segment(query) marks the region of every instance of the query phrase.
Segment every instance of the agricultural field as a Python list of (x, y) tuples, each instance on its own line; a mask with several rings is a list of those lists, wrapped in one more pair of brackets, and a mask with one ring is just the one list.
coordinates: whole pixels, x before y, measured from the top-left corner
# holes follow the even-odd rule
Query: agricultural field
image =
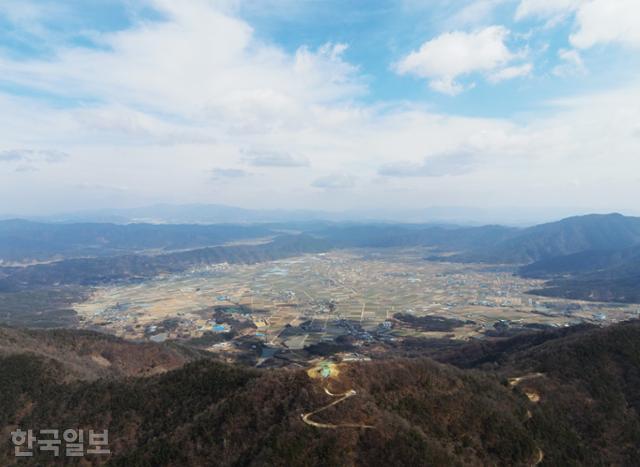
[(229, 340), (250, 337), (276, 348), (299, 349), (345, 336), (364, 342), (401, 339), (407, 337), (444, 337), (463, 340), (489, 335), (498, 336), (514, 329), (562, 326), (583, 322), (611, 323), (637, 316), (638, 306), (544, 298), (527, 294), (530, 289), (540, 288), (542, 281), (517, 277), (509, 267), (427, 261), (428, 251), (420, 248), (405, 249), (365, 249), (334, 251), (251, 265), (217, 265), (141, 282), (96, 288), (87, 300), (73, 305), (83, 327), (105, 331), (127, 338), (156, 340), (200, 338), (204, 335), (219, 334), (220, 338), (213, 339), (212, 350), (230, 348)]

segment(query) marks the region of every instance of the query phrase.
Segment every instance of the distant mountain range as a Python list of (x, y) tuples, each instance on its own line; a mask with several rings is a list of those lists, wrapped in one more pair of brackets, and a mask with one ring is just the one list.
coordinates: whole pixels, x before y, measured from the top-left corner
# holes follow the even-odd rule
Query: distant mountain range
[[(341, 211), (326, 211), (310, 209), (249, 209), (216, 204), (187, 204), (181, 205), (158, 204), (143, 207), (102, 209), (60, 213), (52, 215), (26, 217), (30, 220), (46, 222), (58, 222), (143, 223), (204, 224), (230, 223), (235, 224), (308, 222), (319, 221), (344, 222), (379, 222), (426, 223), (476, 225), (492, 224), (531, 225), (579, 213), (586, 213), (590, 211), (577, 208), (530, 208), (524, 209), (512, 207), (492, 208), (480, 208), (455, 206), (429, 207), (418, 209), (353, 209)], [(0, 219), (24, 218), (23, 215), (6, 215), (0, 215)]]
[(521, 274), (527, 277), (535, 278), (566, 277), (580, 275), (592, 275), (596, 274), (603, 278), (609, 277), (613, 274), (621, 274), (628, 270), (634, 269), (636, 265), (640, 266), (640, 245), (626, 248), (614, 249), (590, 250), (582, 251), (574, 254), (555, 256), (535, 262), (520, 268)]
[(149, 223), (172, 224), (244, 224), (325, 220), (345, 220), (346, 218), (339, 214), (310, 210), (272, 210), (248, 209), (223, 205), (211, 204), (196, 204), (182, 205), (159, 204), (134, 208), (106, 209), (65, 213), (43, 217), (38, 220), (60, 222), (98, 222), (121, 223)]
[(527, 277), (541, 278), (549, 280), (545, 289), (534, 292), (546, 295), (589, 300), (640, 303), (640, 246), (610, 250), (589, 250), (569, 255), (554, 257), (536, 262), (520, 268), (520, 274)]
[(452, 260), (501, 263), (526, 264), (518, 270), (522, 276), (546, 279), (550, 282), (543, 289), (532, 291), (537, 294), (586, 300), (640, 303), (640, 218), (623, 216), (619, 214), (575, 216), (574, 217), (517, 231), (509, 238), (498, 242), (486, 249), (471, 249), (456, 256)]
[(108, 256), (144, 251), (166, 251), (197, 248), (223, 244), (227, 242), (273, 236), (275, 231), (262, 225), (171, 225), (131, 224), (123, 225), (108, 223), (45, 223), (20, 220), (0, 220), (0, 259), (6, 262), (26, 260), (48, 260), (54, 258)]
[(613, 249), (627, 248), (640, 243), (640, 218), (624, 216), (620, 214), (596, 214), (571, 217), (555, 222), (543, 224), (523, 229), (514, 230), (509, 238), (501, 239), (487, 249), (469, 251), (461, 255), (461, 259), (472, 261), (520, 264), (533, 262), (590, 250)]
[[(590, 300), (640, 302), (640, 219), (619, 214), (592, 214), (526, 228), (518, 228), (495, 225), (473, 227), (448, 225), (311, 221), (247, 224), (196, 225), (178, 224), (43, 223), (19, 220), (0, 221), (0, 286), (10, 289), (54, 283), (91, 284), (127, 278), (144, 278), (165, 272), (178, 272), (197, 264), (256, 262), (339, 248), (379, 248), (420, 246), (434, 248), (431, 260), (518, 265), (520, 275), (548, 280), (548, 286), (534, 293)], [(19, 268), (13, 267), (15, 262), (44, 262), (56, 263)]]
[(307, 253), (317, 253), (329, 250), (329, 244), (321, 239), (305, 235), (282, 235), (270, 242), (254, 245), (236, 245), (207, 247), (154, 255), (133, 254), (102, 257), (74, 258), (23, 267), (7, 267), (0, 269), (0, 291), (16, 291), (41, 287), (73, 285), (89, 286), (131, 280), (142, 280), (169, 273), (180, 273), (195, 267), (224, 263), (237, 264), (251, 264), (297, 256)]

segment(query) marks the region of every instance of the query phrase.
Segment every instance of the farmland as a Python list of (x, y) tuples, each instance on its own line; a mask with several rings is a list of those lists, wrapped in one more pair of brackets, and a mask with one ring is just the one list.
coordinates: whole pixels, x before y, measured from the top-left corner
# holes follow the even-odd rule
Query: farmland
[(249, 265), (221, 264), (194, 269), (178, 274), (169, 274), (141, 282), (120, 284), (95, 288), (87, 300), (73, 305), (83, 327), (98, 329), (130, 339), (194, 339), (213, 333), (226, 336), (215, 340), (216, 349), (229, 348), (231, 340), (250, 337), (276, 348), (297, 349), (347, 336), (364, 343), (379, 340), (389, 341), (411, 337), (446, 337), (459, 340), (501, 335), (517, 329), (556, 327), (585, 322), (606, 324), (637, 316), (637, 306), (543, 298), (527, 294), (529, 290), (539, 287), (542, 281), (518, 277), (510, 267), (426, 261), (428, 250), (422, 248), (341, 250)]

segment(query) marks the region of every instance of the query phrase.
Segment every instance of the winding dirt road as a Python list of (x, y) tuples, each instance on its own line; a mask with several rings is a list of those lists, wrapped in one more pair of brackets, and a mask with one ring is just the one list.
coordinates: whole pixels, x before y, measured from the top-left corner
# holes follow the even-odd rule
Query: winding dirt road
[(538, 465), (543, 461), (544, 457), (544, 453), (539, 447), (538, 449), (537, 458), (533, 465), (533, 466), (537, 466)]
[(335, 424), (321, 423), (311, 420), (310, 417), (340, 403), (351, 397), (357, 395), (356, 391), (352, 389), (342, 394), (333, 394), (325, 387), (325, 393), (332, 397), (338, 397), (340, 398), (316, 410), (301, 415), (302, 419), (306, 424), (319, 428), (331, 429), (344, 428), (361, 428), (370, 429), (375, 427), (369, 425), (352, 423)]
[(532, 373), (520, 377), (510, 378), (509, 378), (508, 382), (511, 387), (514, 387), (520, 384), (521, 382), (537, 378), (543, 377), (545, 375), (542, 373)]

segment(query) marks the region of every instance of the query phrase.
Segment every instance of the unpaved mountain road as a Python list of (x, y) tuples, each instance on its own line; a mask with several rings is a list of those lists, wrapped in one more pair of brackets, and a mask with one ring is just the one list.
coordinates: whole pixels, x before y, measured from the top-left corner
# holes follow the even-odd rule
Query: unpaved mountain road
[(336, 400), (311, 412), (306, 413), (301, 415), (303, 422), (314, 427), (327, 429), (348, 428), (359, 428), (370, 429), (375, 427), (369, 425), (352, 423), (333, 424), (316, 422), (310, 419), (310, 417), (321, 412), (346, 400), (347, 399), (356, 395), (356, 391), (352, 389), (340, 394), (333, 394), (325, 387), (325, 393), (332, 397), (340, 397)]

